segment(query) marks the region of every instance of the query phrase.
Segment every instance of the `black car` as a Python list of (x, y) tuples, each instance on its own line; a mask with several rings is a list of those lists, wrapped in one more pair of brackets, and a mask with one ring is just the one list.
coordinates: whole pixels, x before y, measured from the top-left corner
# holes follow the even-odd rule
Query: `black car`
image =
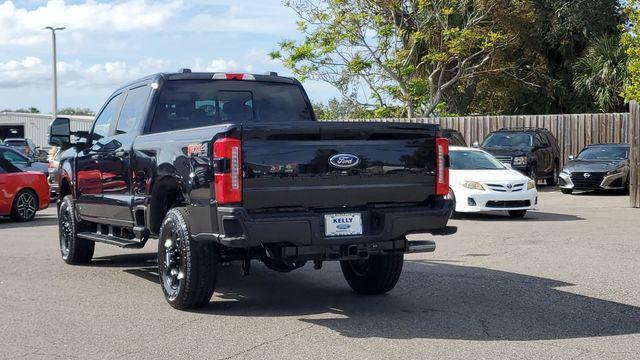
[(541, 179), (546, 179), (547, 185), (556, 185), (560, 168), (560, 150), (556, 138), (549, 130), (541, 128), (505, 128), (490, 133), (482, 143), (481, 148), (495, 156), (497, 159), (528, 176), (536, 182)]
[(628, 191), (629, 183), (629, 153), (630, 149), (628, 144), (594, 144), (586, 147), (574, 158), (570, 156), (570, 161), (566, 163), (560, 174), (559, 183), (562, 192), (566, 194), (570, 194), (575, 190), (624, 190)]
[(468, 147), (463, 135), (457, 130), (453, 129), (441, 129), (440, 132), (440, 136), (449, 140), (449, 142), (450, 146), (467, 147)]
[(39, 157), (39, 148), (31, 139), (25, 138), (8, 138), (4, 141), (3, 145), (7, 147), (11, 147), (15, 149), (31, 159), (33, 161), (42, 160)]

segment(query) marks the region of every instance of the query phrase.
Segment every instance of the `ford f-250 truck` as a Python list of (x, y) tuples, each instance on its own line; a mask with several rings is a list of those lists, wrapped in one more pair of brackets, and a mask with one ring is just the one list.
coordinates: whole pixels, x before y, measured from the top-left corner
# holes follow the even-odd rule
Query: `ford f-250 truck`
[(181, 310), (207, 305), (213, 293), (220, 263), (241, 260), (243, 271), (248, 275), (252, 259), (261, 261), (270, 269), (287, 273), (311, 261), (318, 270), (324, 261), (339, 261), (347, 283), (358, 293), (377, 294), (392, 290), (401, 275), (404, 253), (434, 251), (434, 241), (408, 241), (405, 236), (412, 233), (448, 234), (456, 231), (446, 225), (453, 206), (448, 195), (448, 141), (438, 137), (438, 126), (418, 124), (317, 122), (305, 91), (297, 80), (270, 74), (193, 73), (186, 68), (177, 73), (149, 75), (114, 92), (98, 113), (90, 133), (71, 132), (68, 118), (57, 118), (50, 127), (50, 143), (66, 149), (59, 159), (59, 243), (63, 260), (71, 265), (91, 262), (95, 241), (127, 248), (143, 247), (149, 238), (158, 238), (158, 269), (163, 293), (170, 305)]

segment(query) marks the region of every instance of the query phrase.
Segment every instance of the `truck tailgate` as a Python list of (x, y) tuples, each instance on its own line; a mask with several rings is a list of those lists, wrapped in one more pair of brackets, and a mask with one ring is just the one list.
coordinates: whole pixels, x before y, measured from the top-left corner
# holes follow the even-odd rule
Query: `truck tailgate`
[[(287, 208), (351, 208), (377, 204), (411, 204), (422, 203), (435, 193), (436, 152), (435, 145), (437, 126), (422, 124), (364, 123), (325, 123), (319, 122), (304, 124), (297, 122), (294, 127), (290, 124), (246, 125), (242, 126), (243, 180), (243, 204), (246, 209)], [(341, 165), (341, 155), (346, 155), (347, 165), (355, 165), (347, 168)]]

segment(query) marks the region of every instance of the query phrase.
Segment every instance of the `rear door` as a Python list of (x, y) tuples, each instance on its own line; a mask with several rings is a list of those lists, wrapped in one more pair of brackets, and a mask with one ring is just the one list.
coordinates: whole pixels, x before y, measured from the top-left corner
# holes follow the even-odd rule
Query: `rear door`
[(151, 89), (149, 85), (144, 84), (130, 88), (124, 96), (123, 104), (116, 123), (114, 134), (104, 139), (105, 146), (100, 153), (98, 159), (98, 167), (100, 172), (103, 210), (103, 216), (117, 222), (122, 222), (123, 225), (129, 225), (133, 220), (132, 212), (131, 175), (132, 167), (131, 162), (132, 158), (131, 151), (134, 139), (138, 132), (142, 117), (146, 109), (147, 103)]

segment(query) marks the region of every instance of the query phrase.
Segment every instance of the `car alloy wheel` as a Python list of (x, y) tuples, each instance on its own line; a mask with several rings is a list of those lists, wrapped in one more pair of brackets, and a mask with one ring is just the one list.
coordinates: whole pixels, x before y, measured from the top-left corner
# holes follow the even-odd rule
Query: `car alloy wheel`
[(21, 220), (26, 221), (30, 220), (34, 217), (37, 210), (35, 196), (29, 191), (24, 191), (18, 195), (15, 202), (16, 210), (15, 210), (17, 214)]

